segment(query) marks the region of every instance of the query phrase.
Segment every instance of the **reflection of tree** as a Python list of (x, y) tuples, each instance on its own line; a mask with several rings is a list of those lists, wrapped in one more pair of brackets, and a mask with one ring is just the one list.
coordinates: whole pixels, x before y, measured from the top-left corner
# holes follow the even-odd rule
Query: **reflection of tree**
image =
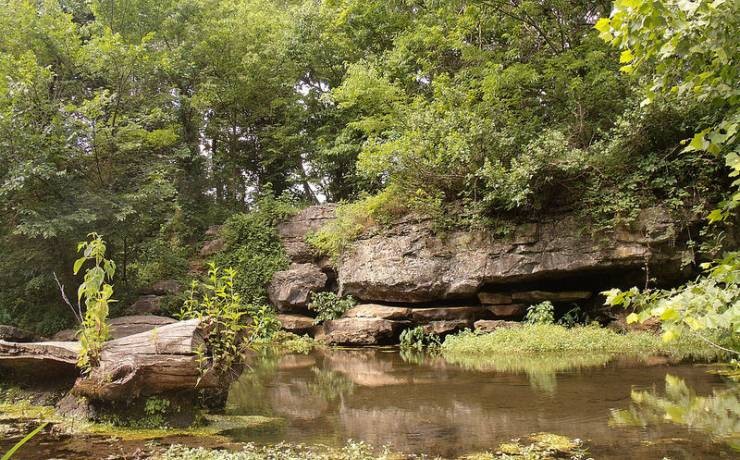
[(727, 443), (734, 449), (740, 450), (740, 385), (734, 384), (727, 389), (715, 390), (711, 396), (697, 396), (693, 388), (689, 387), (683, 379), (670, 375), (666, 375), (665, 396), (660, 396), (654, 391), (633, 391), (631, 395), (633, 403), (629, 410), (617, 410), (612, 412), (612, 422), (618, 425), (639, 426), (644, 427), (654, 424), (667, 422), (686, 426), (690, 429), (709, 434), (713, 439)]
[(226, 412), (230, 414), (250, 414), (273, 415), (267, 396), (265, 383), (273, 378), (277, 370), (279, 355), (263, 349), (237, 380), (231, 384), (226, 401)]
[(578, 369), (603, 366), (615, 356), (611, 354), (584, 354), (580, 355), (566, 354), (513, 355), (509, 354), (495, 355), (480, 355), (444, 353), (444, 357), (446, 361), (468, 369), (506, 373), (526, 373), (532, 386), (539, 390), (554, 394), (557, 384), (556, 373)]
[(315, 380), (308, 385), (309, 391), (327, 401), (333, 401), (339, 399), (343, 399), (345, 395), (350, 395), (354, 390), (354, 383), (341, 373), (317, 368), (313, 368), (312, 371), (315, 376)]

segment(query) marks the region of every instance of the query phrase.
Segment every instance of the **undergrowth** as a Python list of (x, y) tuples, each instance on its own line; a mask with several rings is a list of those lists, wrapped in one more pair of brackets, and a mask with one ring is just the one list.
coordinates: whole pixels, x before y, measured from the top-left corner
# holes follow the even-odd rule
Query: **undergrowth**
[(487, 334), (465, 331), (455, 335), (448, 336), (442, 346), (444, 354), (538, 353), (549, 352), (592, 352), (636, 354), (661, 354), (685, 358), (706, 359), (715, 359), (720, 357), (717, 351), (698, 339), (683, 337), (676, 342), (666, 344), (658, 336), (645, 332), (634, 332), (622, 334), (594, 325), (567, 328), (561, 325), (545, 324), (525, 324), (518, 328), (502, 329)]

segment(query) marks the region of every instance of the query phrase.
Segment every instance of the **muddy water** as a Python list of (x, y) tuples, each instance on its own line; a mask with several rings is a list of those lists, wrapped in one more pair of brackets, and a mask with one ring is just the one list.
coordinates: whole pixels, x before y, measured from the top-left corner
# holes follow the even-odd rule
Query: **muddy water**
[[(601, 356), (576, 357), (548, 356), (536, 358), (513, 357), (491, 360), (427, 358), (416, 356), (404, 356), (393, 350), (333, 350), (308, 356), (287, 356), (258, 363), (231, 387), (226, 410), (229, 414), (278, 416), (286, 419), (281, 429), (265, 432), (234, 430), (228, 433), (234, 440), (273, 443), (281, 441), (342, 445), (348, 439), (389, 446), (392, 450), (450, 457), (494, 449), (500, 443), (535, 432), (552, 432), (584, 440), (595, 458), (685, 459), (710, 458), (738, 458), (738, 452), (729, 448), (740, 427), (739, 390), (719, 377), (708, 373), (706, 366), (667, 363), (664, 358), (630, 359)], [(665, 422), (667, 409), (675, 422)], [(699, 402), (709, 406), (696, 411)]]

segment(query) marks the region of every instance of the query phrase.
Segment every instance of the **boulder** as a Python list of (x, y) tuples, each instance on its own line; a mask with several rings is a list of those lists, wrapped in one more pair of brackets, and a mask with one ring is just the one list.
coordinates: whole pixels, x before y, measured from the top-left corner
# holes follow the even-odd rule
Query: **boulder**
[(292, 314), (279, 314), (277, 317), (283, 329), (289, 332), (300, 335), (311, 333), (315, 327), (314, 318), (308, 316)]
[(510, 304), (513, 302), (512, 295), (509, 293), (485, 292), (479, 292), (478, 297), (479, 301), (483, 304), (490, 305), (495, 305)]
[(222, 228), (224, 226), (220, 225), (213, 225), (209, 227), (208, 228), (205, 233), (205, 236), (209, 238), (214, 238), (219, 236)]
[(594, 236), (576, 213), (543, 217), (537, 222), (516, 225), (510, 237), (502, 238), (483, 230), (464, 230), (448, 232), (444, 237), (434, 236), (432, 222), (409, 218), (382, 229), (372, 229), (366, 232), (345, 251), (338, 265), (339, 292), (369, 302), (387, 302), (420, 303), (451, 299), (468, 299), (477, 295), (481, 288), (514, 283), (530, 283), (561, 280), (598, 274), (613, 275), (640, 274), (647, 260), (651, 268), (651, 274), (663, 281), (682, 278), (685, 274), (681, 266), (682, 246), (676, 244), (677, 228), (668, 214), (658, 209), (645, 209), (632, 226)]
[(509, 304), (507, 305), (493, 305), (487, 306), (488, 311), (489, 311), (497, 318), (520, 318), (525, 315), (527, 310), (527, 306), (522, 304)]
[(225, 240), (221, 238), (218, 238), (213, 240), (205, 242), (199, 253), (200, 256), (204, 257), (208, 257), (213, 255), (219, 252), (224, 249), (225, 245)]
[(493, 332), (498, 329), (520, 327), (523, 323), (514, 321), (496, 320), (479, 320), (474, 323), (474, 329), (477, 331), (484, 332), (488, 333)]
[(489, 316), (489, 312), (484, 307), (474, 306), (464, 306), (462, 307), (443, 307), (417, 308), (411, 309), (411, 318), (414, 323), (428, 323), (434, 321), (457, 320), (475, 321), (484, 317)]
[(411, 314), (411, 308), (402, 307), (388, 306), (376, 304), (361, 304), (352, 308), (345, 313), (342, 317), (349, 318), (377, 318), (393, 320), (406, 320), (410, 318)]
[(162, 295), (176, 295), (182, 293), (182, 285), (176, 280), (168, 279), (170, 280), (161, 280), (156, 282), (147, 290), (147, 294)]
[(305, 208), (285, 221), (278, 225), (278, 233), (289, 258), (296, 263), (320, 262), (321, 258), (317, 256), (316, 252), (306, 241), (307, 235), (318, 230), (325, 224), (332, 220), (335, 216), (336, 204), (323, 204)]
[(51, 341), (57, 341), (55, 342), (63, 341), (61, 342), (70, 341), (77, 341), (77, 329), (64, 329), (56, 333), (51, 337)]
[(404, 322), (394, 321), (377, 318), (340, 318), (340, 319), (328, 321), (324, 323), (323, 328), (324, 333), (322, 340), (329, 344), (336, 345), (350, 345), (354, 346), (377, 345), (383, 345), (396, 343), (401, 329), (405, 324)]
[(0, 325), (0, 340), (12, 342), (32, 342), (38, 340), (38, 336), (35, 334), (29, 331), (12, 326), (4, 325)]
[(306, 311), (310, 298), (310, 293), (323, 290), (327, 282), (327, 275), (321, 271), (318, 267), (312, 264), (294, 264), (287, 270), (279, 271), (274, 274), (268, 289), (268, 293), (271, 303), (277, 307), (280, 312), (301, 312)]
[(468, 320), (444, 320), (440, 321), (433, 321), (423, 326), (424, 332), (428, 334), (432, 333), (442, 337), (472, 327), (473, 322)]
[(137, 315), (142, 315), (158, 313), (161, 311), (161, 302), (162, 296), (152, 295), (145, 295), (140, 297), (126, 310), (128, 314)]
[(511, 296), (514, 302), (533, 303), (537, 303), (545, 301), (558, 302), (575, 302), (589, 299), (593, 294), (589, 291), (564, 291), (556, 292), (533, 290), (535, 291), (514, 292)]
[(110, 335), (112, 339), (116, 339), (140, 333), (149, 331), (158, 327), (177, 322), (175, 319), (160, 316), (150, 315), (133, 315), (114, 318), (109, 321), (110, 329)]

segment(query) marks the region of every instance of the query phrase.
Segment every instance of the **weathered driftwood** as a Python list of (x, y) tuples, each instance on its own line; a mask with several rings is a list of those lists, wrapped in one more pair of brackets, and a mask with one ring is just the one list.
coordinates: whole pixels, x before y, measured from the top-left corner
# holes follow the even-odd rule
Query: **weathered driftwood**
[(204, 337), (199, 320), (189, 320), (166, 325), (149, 331), (125, 337), (106, 343), (101, 354), (100, 363), (89, 374), (78, 379), (72, 391), (76, 396), (83, 396), (96, 400), (118, 400), (135, 398), (139, 396), (214, 386), (218, 380), (211, 374), (202, 375), (198, 361), (198, 349), (204, 349)]
[(123, 316), (109, 320), (110, 330), (110, 335), (112, 339), (118, 339), (140, 333), (149, 331), (155, 328), (178, 322), (172, 318), (152, 315), (134, 315), (132, 316)]
[(15, 372), (25, 374), (48, 375), (73, 377), (79, 373), (76, 364), (80, 346), (78, 342), (8, 342), (0, 340), (0, 368), (8, 372)]

